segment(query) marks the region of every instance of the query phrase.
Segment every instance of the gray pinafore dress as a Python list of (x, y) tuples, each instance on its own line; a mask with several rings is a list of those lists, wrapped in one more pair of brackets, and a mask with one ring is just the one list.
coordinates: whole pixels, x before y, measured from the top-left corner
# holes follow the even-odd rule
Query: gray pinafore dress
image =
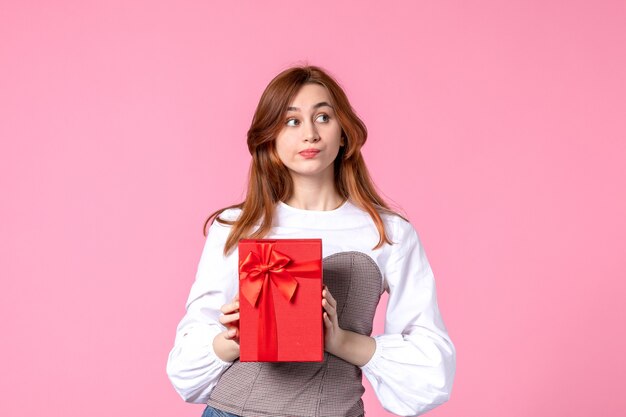
[[(324, 351), (324, 362), (241, 362), (237, 360), (222, 374), (207, 403), (211, 407), (245, 417), (360, 417), (364, 415), (362, 396), (364, 390), (360, 368)], [(375, 312), (383, 290), (383, 281), (380, 270), (374, 260), (364, 253), (352, 251), (333, 254), (323, 259), (323, 280), (336, 300), (339, 326), (343, 329), (370, 336)]]

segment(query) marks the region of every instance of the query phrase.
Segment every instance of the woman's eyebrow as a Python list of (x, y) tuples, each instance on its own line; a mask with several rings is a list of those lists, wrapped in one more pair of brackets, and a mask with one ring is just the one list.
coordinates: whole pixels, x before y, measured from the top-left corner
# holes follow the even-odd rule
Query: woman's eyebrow
[[(335, 109), (329, 103), (325, 102), (321, 102), (316, 104), (313, 106), (313, 109), (316, 109), (320, 107), (326, 106), (332, 108), (330, 109)], [(291, 107), (291, 106), (286, 109), (289, 111), (300, 111), (300, 109), (296, 107)]]

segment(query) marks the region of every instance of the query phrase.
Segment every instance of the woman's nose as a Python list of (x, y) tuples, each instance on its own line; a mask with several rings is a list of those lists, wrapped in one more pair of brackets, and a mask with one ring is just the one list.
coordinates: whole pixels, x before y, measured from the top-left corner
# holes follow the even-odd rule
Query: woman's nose
[(309, 123), (305, 125), (304, 138), (304, 140), (310, 142), (317, 142), (320, 138), (314, 123)]

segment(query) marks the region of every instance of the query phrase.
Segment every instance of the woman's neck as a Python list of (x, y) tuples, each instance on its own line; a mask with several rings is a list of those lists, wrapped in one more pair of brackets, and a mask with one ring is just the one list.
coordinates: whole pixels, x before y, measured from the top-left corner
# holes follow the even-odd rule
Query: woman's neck
[(306, 210), (326, 211), (336, 209), (345, 201), (336, 190), (333, 182), (324, 182), (308, 181), (294, 178), (294, 191), (291, 197), (285, 203), (293, 207)]

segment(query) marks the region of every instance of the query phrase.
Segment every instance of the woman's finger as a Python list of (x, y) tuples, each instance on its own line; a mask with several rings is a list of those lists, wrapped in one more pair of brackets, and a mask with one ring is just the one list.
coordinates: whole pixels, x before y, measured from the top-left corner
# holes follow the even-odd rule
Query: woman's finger
[(337, 304), (336, 300), (332, 295), (328, 289), (327, 287), (327, 293), (329, 301), (333, 306), (334, 307), (336, 308)]
[(239, 308), (239, 303), (238, 298), (237, 300), (233, 300), (233, 302), (225, 304), (220, 308), (220, 311), (225, 314), (237, 311)]
[(327, 299), (330, 304), (335, 308), (336, 308), (337, 304), (336, 300), (334, 298), (327, 287), (325, 287), (323, 293), (325, 299)]
[(323, 314), (323, 318), (325, 326), (329, 328), (332, 328), (332, 321), (326, 312)]
[(323, 299), (322, 303), (325, 311), (329, 314), (331, 315), (335, 315), (336, 313), (336, 311), (334, 307), (329, 303), (327, 299)]
[(238, 338), (238, 329), (235, 327), (229, 327), (226, 332), (225, 337), (227, 339), (234, 339)]
[(225, 324), (231, 323), (237, 321), (240, 317), (240, 313), (239, 312), (232, 314), (228, 314), (220, 316), (219, 319), (220, 323)]

